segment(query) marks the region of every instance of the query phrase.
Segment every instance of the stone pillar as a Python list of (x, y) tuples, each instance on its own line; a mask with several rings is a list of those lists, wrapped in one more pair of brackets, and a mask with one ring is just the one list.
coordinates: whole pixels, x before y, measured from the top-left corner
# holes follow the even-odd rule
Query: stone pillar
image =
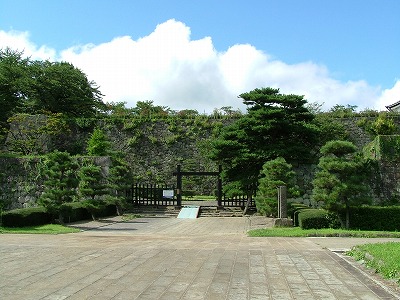
[(278, 189), (278, 218), (284, 219), (282, 218), (287, 218), (287, 190), (286, 186), (280, 186), (276, 189)]
[(177, 170), (176, 174), (177, 178), (177, 192), (176, 190), (177, 198), (177, 206), (181, 206), (182, 202), (182, 181), (181, 166), (179, 165), (177, 165)]

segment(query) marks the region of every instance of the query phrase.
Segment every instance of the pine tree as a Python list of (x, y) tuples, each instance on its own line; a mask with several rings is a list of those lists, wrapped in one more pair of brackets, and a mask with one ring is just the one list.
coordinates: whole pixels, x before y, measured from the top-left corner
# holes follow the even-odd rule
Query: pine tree
[(88, 155), (93, 156), (105, 156), (109, 154), (110, 145), (111, 145), (103, 131), (100, 129), (96, 128), (93, 132), (88, 141), (87, 146), (87, 151)]
[(96, 219), (96, 215), (101, 208), (105, 205), (104, 197), (100, 197), (108, 194), (108, 189), (106, 181), (102, 173), (101, 167), (97, 166), (92, 163), (88, 163), (88, 164), (80, 168), (78, 173), (79, 179), (78, 193), (83, 204), (88, 210), (91, 214), (94, 221)]
[(266, 162), (263, 166), (261, 173), (261, 177), (259, 180), (259, 184), (256, 199), (255, 198), (257, 211), (265, 215), (270, 215), (277, 216), (277, 198), (278, 194), (277, 189), (280, 186), (286, 186), (289, 196), (293, 197), (299, 194), (298, 188), (295, 184), (295, 173), (292, 169), (292, 165), (287, 163), (285, 159), (281, 157), (277, 157), (279, 158)]
[(109, 187), (109, 191), (108, 202), (115, 204), (117, 209), (117, 214), (121, 215), (123, 210), (127, 204), (126, 199), (126, 190), (131, 187), (132, 181), (132, 175), (128, 165), (122, 158), (112, 157), (112, 165), (110, 169), (108, 179)]
[(76, 170), (78, 169), (78, 165), (70, 155), (69, 153), (65, 152), (54, 151), (54, 152), (48, 154), (44, 162), (44, 190), (38, 202), (45, 207), (51, 213), (59, 215), (59, 221), (63, 223), (62, 212), (62, 207), (64, 203), (72, 202), (74, 197), (76, 194), (76, 189), (78, 182), (76, 174)]
[[(323, 204), (329, 210), (337, 214), (343, 227), (347, 229), (350, 227), (350, 206), (356, 206), (370, 202), (368, 184), (366, 184), (368, 171), (366, 161), (361, 158), (357, 153), (357, 149), (355, 145), (350, 142), (337, 140), (326, 143), (321, 149), (321, 157), (318, 164), (319, 170), (316, 174), (313, 183), (314, 186), (312, 199)], [(345, 220), (341, 219), (340, 210), (345, 208)]]

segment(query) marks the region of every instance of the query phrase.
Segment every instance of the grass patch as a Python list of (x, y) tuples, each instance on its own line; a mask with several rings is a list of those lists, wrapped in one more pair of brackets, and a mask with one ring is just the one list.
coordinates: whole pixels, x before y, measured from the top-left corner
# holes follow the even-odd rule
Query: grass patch
[(292, 227), (288, 228), (280, 227), (282, 228), (277, 227), (273, 228), (269, 228), (251, 230), (247, 233), (251, 237), (352, 237), (375, 238), (383, 237), (394, 238), (400, 238), (400, 232), (373, 231), (350, 230), (340, 229), (302, 229), (299, 227)]
[(356, 246), (350, 251), (347, 254), (355, 258), (356, 260), (361, 261), (368, 267), (374, 269), (377, 273), (381, 274), (384, 278), (389, 279), (395, 280), (400, 285), (400, 243), (396, 242), (390, 242), (386, 243), (368, 244)]
[(0, 227), (0, 234), (58, 234), (73, 233), (78, 232), (81, 230), (74, 228), (68, 227), (56, 224), (46, 224), (48, 225), (44, 225), (25, 227), (19, 227), (15, 228), (7, 227)]

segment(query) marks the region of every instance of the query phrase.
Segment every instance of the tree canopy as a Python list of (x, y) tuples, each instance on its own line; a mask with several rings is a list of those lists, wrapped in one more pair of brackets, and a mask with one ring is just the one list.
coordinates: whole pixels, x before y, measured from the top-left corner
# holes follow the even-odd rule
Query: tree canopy
[(15, 51), (8, 49), (0, 49), (0, 105), (2, 108), (0, 112), (0, 125), (5, 125), (8, 118), (17, 113), (37, 114), (46, 112), (57, 113), (61, 113), (68, 117), (91, 117), (95, 116), (97, 112), (105, 110), (105, 105), (102, 101), (102, 95), (95, 83), (88, 80), (86, 75), (80, 70), (69, 63), (65, 62), (56, 62), (32, 60), (23, 56), (23, 52)]
[(314, 116), (304, 105), (308, 102), (301, 96), (280, 94), (279, 89), (267, 88), (261, 88), (239, 95), (247, 106), (247, 113), (230, 125), (223, 128), (219, 136), (211, 142), (210, 158), (224, 165), (224, 179), (244, 189), (251, 185), (256, 185), (262, 167), (265, 162), (282, 156), (289, 163), (309, 160), (318, 138), (318, 128), (313, 124)]
[[(357, 206), (362, 204), (369, 203), (368, 190), (366, 182), (368, 171), (366, 162), (359, 156), (357, 156), (357, 148), (353, 143), (346, 141), (341, 141), (340, 140), (327, 142), (321, 149), (322, 156), (318, 164), (319, 170), (316, 174), (313, 183), (314, 186), (312, 199), (321, 203), (330, 211), (337, 213), (343, 227), (349, 228), (349, 214), (350, 206), (354, 205)], [(344, 207), (346, 214), (345, 221), (343, 221), (339, 212)]]

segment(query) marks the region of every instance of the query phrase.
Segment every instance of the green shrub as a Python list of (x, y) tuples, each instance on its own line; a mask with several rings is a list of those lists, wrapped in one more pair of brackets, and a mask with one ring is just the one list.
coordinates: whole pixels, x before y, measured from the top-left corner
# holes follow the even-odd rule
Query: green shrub
[(103, 206), (102, 207), (98, 213), (97, 215), (98, 217), (102, 217), (115, 216), (116, 214), (116, 205), (114, 204), (107, 204)]
[(70, 202), (72, 203), (67, 203), (62, 206), (62, 213), (64, 221), (68, 223), (74, 222), (78, 221), (91, 219), (91, 216), (87, 209), (83, 206), (81, 202)]
[(298, 215), (299, 225), (302, 229), (314, 229), (329, 228), (330, 226), (330, 222), (328, 218), (328, 213), (326, 210), (320, 209), (304, 209), (299, 211)]
[[(364, 206), (360, 207), (351, 207), (350, 212), (350, 228), (353, 229), (365, 230), (380, 231), (400, 231), (400, 206), (389, 206), (385, 207), (373, 206)], [(344, 209), (339, 214), (345, 214)]]
[[(88, 209), (87, 204), (84, 200), (79, 202), (75, 202), (64, 204), (62, 208), (62, 212), (64, 220), (67, 223), (80, 221), (84, 220), (88, 220), (92, 219), (91, 211)], [(97, 207), (99, 208), (96, 211), (96, 217), (103, 217), (112, 216), (116, 214), (116, 208), (115, 204), (108, 204)]]
[(310, 207), (303, 203), (291, 202), (289, 202), (287, 206), (287, 214), (292, 218), (294, 227), (295, 226), (299, 226), (298, 221), (298, 213), (303, 209), (310, 209), (308, 208)]
[(23, 227), (40, 225), (49, 224), (53, 222), (53, 216), (49, 213), (48, 213), (44, 207), (34, 207), (32, 208), (16, 209), (4, 212), (2, 217), (3, 227)]

